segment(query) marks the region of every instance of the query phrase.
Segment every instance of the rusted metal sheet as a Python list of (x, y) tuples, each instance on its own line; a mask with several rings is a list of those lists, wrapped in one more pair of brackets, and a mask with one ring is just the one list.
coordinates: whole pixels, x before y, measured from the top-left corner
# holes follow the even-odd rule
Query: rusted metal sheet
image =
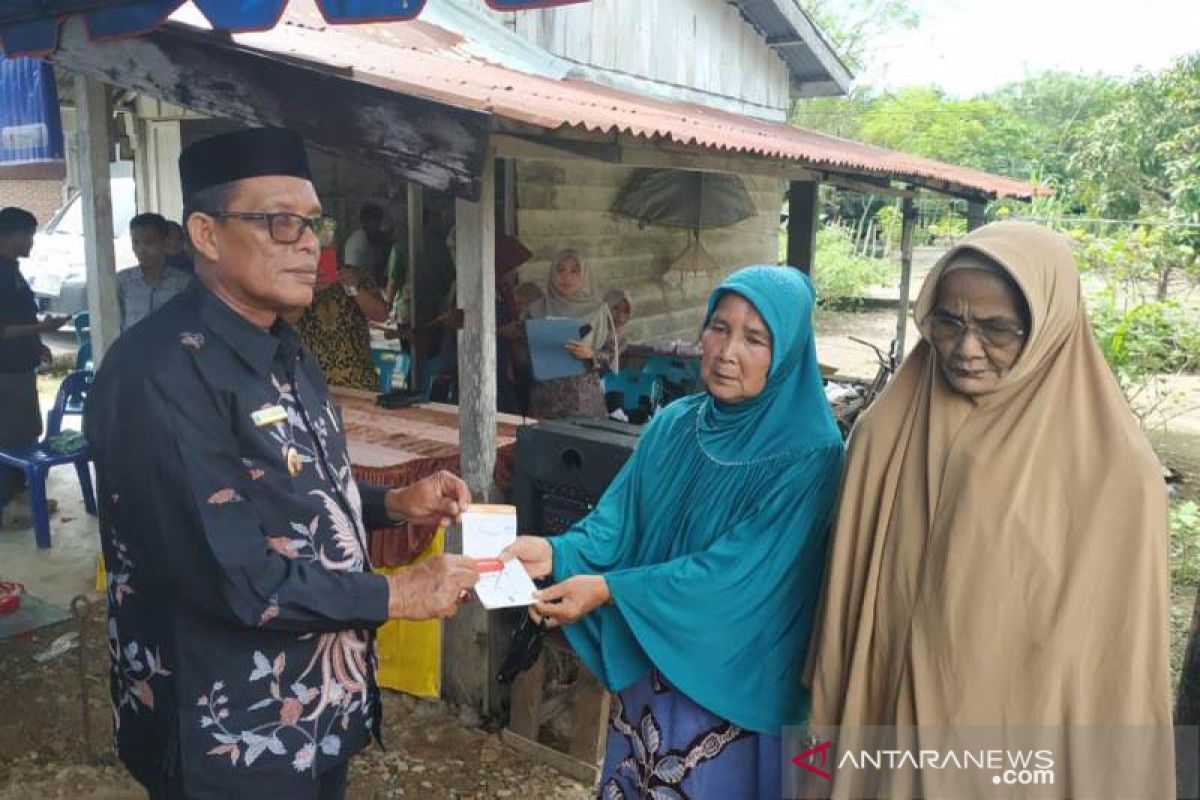
[(275, 125), (293, 128), (313, 144), (371, 164), (429, 188), (471, 199), (478, 198), (480, 176), (491, 123), (487, 112), (445, 104), (375, 86), (313, 62), (282, 58), (279, 54), (249, 50), (216, 33), (197, 34), (183, 29), (163, 29), (146, 37), (104, 43), (88, 41), (77, 21), (71, 20), (51, 61), (68, 69), (187, 108), (253, 125)]
[(689, 103), (663, 100), (591, 82), (523, 73), (473, 56), (462, 35), (426, 22), (332, 27), (298, 10), (289, 11), (282, 24), (269, 31), (234, 35), (237, 44), (263, 53), (346, 71), (360, 82), (462, 108), (482, 110), (496, 117), (553, 131), (571, 128), (592, 133), (619, 134), (714, 151), (751, 154), (799, 162), (803, 166), (911, 182), (939, 191), (973, 196), (1030, 198), (1039, 191), (1033, 184), (776, 123), (762, 121)]
[(901, 181), (936, 191), (980, 199), (1003, 196), (1027, 199), (1042, 191), (1032, 184), (802, 129), (681, 102), (655, 98), (583, 80), (525, 73), (481, 58), (461, 34), (424, 21), (356, 26), (328, 26), (315, 11), (289, 8), (280, 24), (268, 31), (227, 35), (190, 26), (183, 15), (148, 38), (94, 44), (69, 24), (55, 62), (187, 107), (251, 123), (293, 126), (313, 142), (383, 165), (422, 185), (475, 199), (489, 117), (560, 134), (567, 130), (669, 143), (701, 152), (754, 155), (854, 177)]

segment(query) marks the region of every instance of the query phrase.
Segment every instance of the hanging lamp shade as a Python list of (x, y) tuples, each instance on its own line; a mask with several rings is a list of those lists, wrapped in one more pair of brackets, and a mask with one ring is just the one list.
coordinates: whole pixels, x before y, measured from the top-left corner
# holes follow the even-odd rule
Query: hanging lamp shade
[(740, 176), (735, 175), (664, 169), (645, 169), (635, 173), (612, 207), (613, 212), (635, 219), (642, 225), (654, 225), (701, 230), (730, 226), (756, 215), (755, 205)]

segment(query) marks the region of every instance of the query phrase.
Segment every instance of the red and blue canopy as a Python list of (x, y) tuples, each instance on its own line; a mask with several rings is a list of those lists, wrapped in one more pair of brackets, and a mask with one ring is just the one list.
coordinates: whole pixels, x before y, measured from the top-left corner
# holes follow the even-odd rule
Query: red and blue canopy
[[(7, 56), (48, 54), (57, 47), (59, 26), (66, 17), (75, 14), (82, 16), (92, 39), (104, 40), (145, 34), (161, 25), (185, 0), (4, 0), (0, 5), (0, 47)], [(215, 29), (232, 32), (265, 30), (275, 26), (289, 0), (191, 0)], [(326, 21), (332, 24), (405, 21), (417, 18), (428, 0), (314, 0)], [(589, 0), (486, 0), (490, 7), (499, 11), (514, 11), (584, 2)]]

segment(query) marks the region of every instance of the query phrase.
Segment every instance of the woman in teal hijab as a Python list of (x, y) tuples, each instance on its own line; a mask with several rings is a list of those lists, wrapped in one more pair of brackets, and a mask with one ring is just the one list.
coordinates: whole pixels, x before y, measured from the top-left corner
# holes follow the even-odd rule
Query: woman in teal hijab
[(520, 537), (505, 555), (519, 558), (534, 577), (552, 575), (556, 585), (541, 592), (531, 614), (559, 626), (586, 665), (616, 695), (600, 789), (603, 798), (739, 798), (780, 797), (780, 728), (805, 722), (809, 700), (800, 680), (825, 560), (827, 528), (839, 481), (844, 449), (822, 387), (811, 324), (814, 295), (807, 277), (788, 267), (751, 267), (736, 272), (712, 293), (703, 330), (701, 372), (706, 391), (670, 404), (645, 428), (637, 449), (593, 512), (568, 532), (555, 538)]

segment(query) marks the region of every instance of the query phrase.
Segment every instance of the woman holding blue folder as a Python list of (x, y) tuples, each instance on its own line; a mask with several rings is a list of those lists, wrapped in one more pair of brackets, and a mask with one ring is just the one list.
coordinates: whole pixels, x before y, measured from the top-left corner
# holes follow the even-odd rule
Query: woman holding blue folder
[(563, 250), (557, 254), (552, 263), (544, 297), (530, 305), (527, 319), (567, 318), (579, 322), (580, 338), (566, 342), (566, 350), (584, 365), (580, 374), (543, 381), (533, 380), (530, 397), (530, 416), (540, 419), (575, 417), (605, 418), (607, 414), (602, 375), (611, 369), (615, 353), (611, 312), (595, 288), (593, 277), (575, 250)]

